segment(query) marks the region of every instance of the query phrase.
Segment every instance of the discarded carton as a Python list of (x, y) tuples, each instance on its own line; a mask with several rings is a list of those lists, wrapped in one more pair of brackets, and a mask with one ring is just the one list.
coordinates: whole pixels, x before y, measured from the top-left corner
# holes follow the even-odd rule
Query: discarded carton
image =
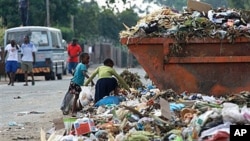
[(188, 0), (187, 3), (187, 7), (189, 11), (193, 11), (206, 12), (206, 13), (213, 8), (212, 7), (210, 4), (209, 4), (202, 2), (192, 0)]
[(74, 127), (76, 135), (81, 135), (96, 131), (96, 128), (94, 124), (93, 120), (92, 120), (88, 118), (84, 118), (80, 119), (77, 119), (74, 123)]

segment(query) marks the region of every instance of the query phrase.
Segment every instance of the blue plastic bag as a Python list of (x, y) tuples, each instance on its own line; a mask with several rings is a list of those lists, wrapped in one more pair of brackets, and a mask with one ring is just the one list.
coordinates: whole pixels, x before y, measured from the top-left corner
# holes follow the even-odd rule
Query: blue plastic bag
[(117, 105), (121, 102), (125, 100), (125, 98), (120, 96), (109, 96), (105, 97), (97, 102), (95, 105), (97, 107), (104, 105), (115, 104)]

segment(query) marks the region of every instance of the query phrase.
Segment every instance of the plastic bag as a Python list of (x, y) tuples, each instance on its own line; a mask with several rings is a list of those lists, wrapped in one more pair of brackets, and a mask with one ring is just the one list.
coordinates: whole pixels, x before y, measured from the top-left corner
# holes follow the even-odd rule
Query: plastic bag
[(118, 96), (107, 96), (97, 102), (95, 105), (97, 107), (104, 105), (114, 104), (117, 105), (125, 99), (124, 97)]
[(82, 86), (82, 88), (81, 86), (82, 90), (79, 96), (79, 99), (82, 106), (84, 106), (88, 104), (89, 104), (90, 101), (94, 99), (95, 91), (95, 87), (87, 86)]
[(241, 113), (243, 116), (245, 120), (245, 123), (250, 123), (250, 109), (248, 108), (247, 107), (246, 105), (241, 108)]
[(222, 114), (223, 120), (224, 122), (239, 123), (244, 123), (245, 121), (244, 117), (243, 116), (240, 112), (240, 109), (238, 105), (233, 103), (229, 103), (225, 102), (227, 103), (223, 103)]

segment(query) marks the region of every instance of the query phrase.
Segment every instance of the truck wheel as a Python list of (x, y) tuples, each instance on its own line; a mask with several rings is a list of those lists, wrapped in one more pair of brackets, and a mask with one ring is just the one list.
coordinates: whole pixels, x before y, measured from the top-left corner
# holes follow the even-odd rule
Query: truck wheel
[(51, 80), (55, 80), (55, 73), (53, 72), (51, 72), (50, 75)]
[(55, 80), (55, 76), (54, 72), (49, 72), (51, 73), (45, 74), (45, 80)]
[(60, 80), (62, 79), (62, 74), (57, 74), (57, 79)]
[(63, 71), (63, 75), (67, 75), (67, 69), (64, 69)]
[(49, 74), (45, 74), (45, 79), (46, 81), (50, 80), (50, 75)]

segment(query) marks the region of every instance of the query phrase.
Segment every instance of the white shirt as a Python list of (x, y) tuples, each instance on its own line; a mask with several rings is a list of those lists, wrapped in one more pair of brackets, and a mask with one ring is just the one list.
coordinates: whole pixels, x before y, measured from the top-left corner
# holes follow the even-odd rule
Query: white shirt
[(18, 50), (15, 45), (15, 47), (10, 46), (12, 45), (10, 44), (8, 44), (7, 46), (6, 44), (5, 51), (7, 51), (7, 56), (6, 60), (9, 61), (18, 61)]
[(27, 44), (23, 43), (21, 47), (21, 54), (23, 54), (22, 58), (20, 59), (23, 61), (33, 62), (33, 57), (32, 53), (35, 52), (36, 52), (36, 46), (35, 48), (34, 44), (30, 43)]

